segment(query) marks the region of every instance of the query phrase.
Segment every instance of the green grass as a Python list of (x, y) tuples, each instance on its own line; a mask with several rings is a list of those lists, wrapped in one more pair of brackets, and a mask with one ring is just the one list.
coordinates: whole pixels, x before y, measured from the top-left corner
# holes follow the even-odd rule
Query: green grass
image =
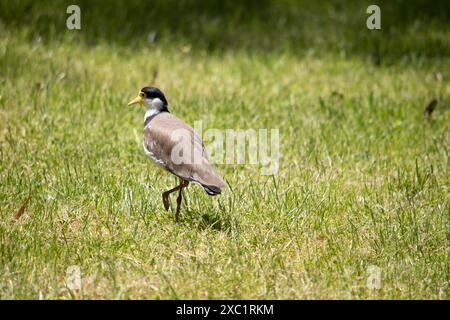
[[(431, 8), (419, 0), (413, 8), (382, 2), (382, 31), (365, 30), (365, 3), (351, 2), (348, 7), (336, 1), (295, 5), (289, 1), (265, 3), (261, 8), (249, 0), (247, 7), (213, 6), (199, 9), (189, 1), (180, 2), (187, 16), (158, 2), (153, 9), (148, 3), (141, 11), (135, 1), (123, 2), (102, 11), (101, 2), (82, 4), (82, 30), (70, 32), (64, 28), (66, 2), (55, 4), (25, 2), (0, 4), (0, 299), (136, 298), (140, 299), (243, 298), (276, 299), (320, 298), (447, 299), (449, 275), (449, 167), (450, 26), (441, 2)], [(149, 163), (139, 141), (144, 111), (125, 107), (142, 86), (151, 82), (156, 69), (158, 75), (152, 82), (166, 93), (172, 112), (190, 124), (201, 119), (204, 129), (280, 128), (280, 169), (276, 176), (262, 176), (257, 165), (217, 165), (230, 187), (222, 196), (211, 198), (193, 184), (187, 189), (179, 223), (163, 208), (160, 193), (174, 186), (177, 180)], [(66, 268), (71, 265), (81, 266), (82, 290), (69, 290), (65, 283)], [(375, 264), (382, 272), (381, 289), (367, 289), (368, 268)], [(423, 109), (433, 96), (440, 100), (430, 122), (424, 123)], [(16, 222), (14, 216), (29, 194), (32, 198), (22, 217)], [(155, 45), (146, 43), (147, 32), (160, 27)], [(147, 28), (144, 19), (146, 12), (157, 22)], [(138, 13), (134, 21), (125, 21), (134, 12)], [(252, 17), (246, 10), (257, 12)]]

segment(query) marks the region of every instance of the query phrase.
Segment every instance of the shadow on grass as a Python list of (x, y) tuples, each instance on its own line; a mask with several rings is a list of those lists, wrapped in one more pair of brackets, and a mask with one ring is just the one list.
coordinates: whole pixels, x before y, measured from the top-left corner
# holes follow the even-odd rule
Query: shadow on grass
[(232, 219), (228, 214), (221, 209), (211, 207), (205, 210), (200, 210), (191, 207), (184, 212), (180, 216), (180, 222), (184, 224), (202, 231), (208, 229), (228, 233), (230, 233), (234, 225), (234, 221)]

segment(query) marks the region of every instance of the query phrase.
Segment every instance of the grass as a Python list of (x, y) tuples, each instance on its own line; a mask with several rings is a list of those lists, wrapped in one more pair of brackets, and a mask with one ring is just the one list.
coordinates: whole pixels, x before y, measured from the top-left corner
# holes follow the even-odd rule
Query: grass
[[(449, 25), (442, 2), (431, 8), (420, 1), (403, 10), (397, 2), (382, 2), (383, 30), (373, 32), (365, 29), (366, 6), (353, 2), (346, 6), (334, 1), (296, 5), (287, 0), (278, 5), (269, 1), (261, 8), (250, 1), (240, 8), (213, 6), (198, 9), (191, 1), (179, 2), (189, 15), (185, 16), (159, 3), (140, 11), (135, 23), (125, 21), (138, 6), (135, 1), (120, 2), (102, 15), (102, 2), (82, 2), (82, 30), (69, 32), (64, 27), (66, 2), (23, 2), (0, 4), (0, 257), (0, 298), (5, 299), (124, 299), (214, 299), (218, 298), (297, 299), (329, 298), (392, 299), (448, 299), (449, 263), (449, 96), (450, 90)], [(143, 110), (126, 108), (126, 103), (149, 81), (165, 91), (172, 112), (190, 124), (201, 119), (204, 128), (280, 128), (280, 169), (276, 176), (262, 176), (257, 165), (216, 165), (231, 187), (220, 197), (210, 198), (200, 188), (190, 185), (178, 225), (162, 205), (161, 193), (175, 185), (175, 178), (153, 166), (144, 154), (139, 140), (143, 121)], [(82, 273), (82, 290), (69, 290), (65, 282), (66, 268), (78, 264)], [(157, 21), (158, 35), (155, 44), (147, 44), (147, 28), (143, 18), (146, 12)], [(369, 289), (366, 285), (370, 265), (381, 269), (381, 289)], [(424, 122), (423, 110), (432, 97), (438, 97), (438, 105), (429, 122)], [(17, 222), (14, 215), (29, 195), (31, 200)], [(246, 19), (246, 9), (256, 13)]]

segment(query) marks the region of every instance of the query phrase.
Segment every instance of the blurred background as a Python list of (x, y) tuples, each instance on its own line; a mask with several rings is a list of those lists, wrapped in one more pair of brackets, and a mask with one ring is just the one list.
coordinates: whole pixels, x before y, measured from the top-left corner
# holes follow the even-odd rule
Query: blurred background
[[(5, 28), (25, 32), (31, 37), (40, 37), (46, 42), (59, 40), (69, 35), (74, 40), (91, 46), (102, 43), (132, 48), (143, 46), (188, 46), (195, 50), (204, 50), (208, 52), (238, 51), (255, 52), (290, 52), (300, 56), (307, 54), (319, 55), (329, 51), (348, 56), (358, 55), (372, 59), (377, 64), (388, 63), (398, 59), (411, 60), (423, 57), (448, 57), (449, 51), (448, 33), (450, 17), (450, 3), (444, 0), (433, 1), (421, 0), (404, 1), (400, 0), (382, 1), (343, 1), (261, 0), (223, 1), (193, 0), (139, 1), (135, 0), (121, 1), (86, 0), (72, 1), (2, 1), (0, 8), (1, 25)], [(82, 7), (82, 32), (63, 33), (66, 17), (65, 8), (72, 3)], [(370, 32), (364, 27), (367, 16), (366, 9), (372, 3), (381, 7), (382, 30)]]

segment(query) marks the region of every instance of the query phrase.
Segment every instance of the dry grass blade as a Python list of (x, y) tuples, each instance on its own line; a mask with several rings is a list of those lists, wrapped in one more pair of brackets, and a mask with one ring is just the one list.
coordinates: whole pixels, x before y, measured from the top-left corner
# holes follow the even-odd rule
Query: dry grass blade
[(31, 194), (30, 197), (29, 195), (25, 201), (24, 201), (22, 205), (16, 213), (14, 217), (15, 221), (17, 221), (23, 214), (31, 198)]
[(431, 116), (437, 105), (437, 101), (438, 102), (436, 98), (433, 98), (427, 105), (424, 111), (424, 113), (425, 121), (429, 121), (431, 118)]
[(158, 77), (158, 70), (155, 66), (155, 68), (153, 68), (152, 73), (152, 79), (150, 83), (151, 85), (155, 85), (156, 81)]

